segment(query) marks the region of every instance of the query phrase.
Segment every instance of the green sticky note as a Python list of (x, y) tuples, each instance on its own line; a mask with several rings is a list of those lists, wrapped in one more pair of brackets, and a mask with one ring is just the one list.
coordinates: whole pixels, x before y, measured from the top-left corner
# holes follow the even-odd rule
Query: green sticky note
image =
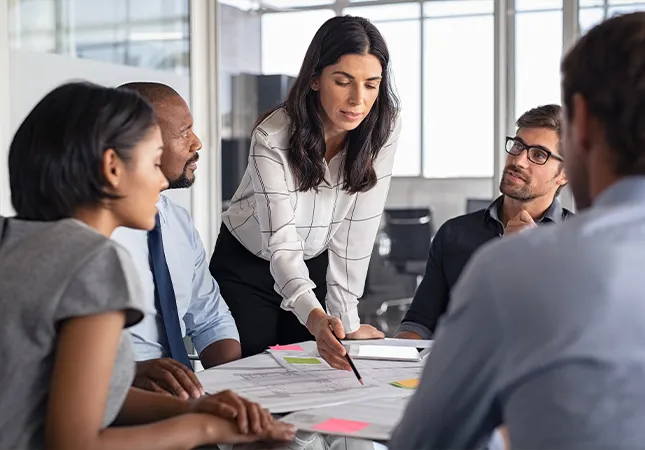
[(321, 364), (321, 361), (319, 359), (311, 357), (307, 358), (308, 357), (284, 357), (285, 361), (291, 364), (309, 364), (307, 365)]

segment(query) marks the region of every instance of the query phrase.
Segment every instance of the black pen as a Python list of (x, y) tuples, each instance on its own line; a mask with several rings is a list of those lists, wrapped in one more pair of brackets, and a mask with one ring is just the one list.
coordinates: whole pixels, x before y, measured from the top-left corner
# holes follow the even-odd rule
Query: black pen
[[(348, 351), (346, 351), (345, 357), (354, 373), (361, 385), (364, 385), (363, 381), (351, 358)], [(332, 333), (337, 340), (342, 346), (342, 341), (337, 337), (332, 328)]]

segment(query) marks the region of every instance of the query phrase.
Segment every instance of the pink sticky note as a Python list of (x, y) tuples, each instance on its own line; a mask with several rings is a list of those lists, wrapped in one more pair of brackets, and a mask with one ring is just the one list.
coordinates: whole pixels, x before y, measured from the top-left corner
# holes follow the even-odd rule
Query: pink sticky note
[(359, 431), (369, 426), (369, 423), (339, 419), (334, 418), (321, 423), (313, 427), (314, 430), (319, 431), (333, 433), (354, 433)]
[(280, 346), (282, 345), (278, 345), (270, 347), (270, 349), (278, 351), (304, 351), (304, 349), (299, 345), (288, 345)]

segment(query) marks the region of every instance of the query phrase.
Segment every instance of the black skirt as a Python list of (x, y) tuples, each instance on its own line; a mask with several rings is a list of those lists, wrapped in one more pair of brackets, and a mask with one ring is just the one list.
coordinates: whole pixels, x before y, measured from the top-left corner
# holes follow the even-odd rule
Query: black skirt
[[(223, 298), (229, 307), (234, 318), (240, 335), (243, 358), (263, 352), (269, 347), (277, 344), (285, 345), (314, 339), (313, 337), (292, 312), (282, 310), (280, 306), (283, 299), (274, 289), (275, 282), (270, 272), (270, 263), (248, 251), (233, 235), (224, 224), (222, 224), (213, 255), (210, 262), (210, 271), (218, 284)], [(328, 264), (328, 253), (326, 251), (315, 258), (305, 261), (311, 280), (317, 285), (313, 291), (324, 309), (327, 290), (326, 279)]]

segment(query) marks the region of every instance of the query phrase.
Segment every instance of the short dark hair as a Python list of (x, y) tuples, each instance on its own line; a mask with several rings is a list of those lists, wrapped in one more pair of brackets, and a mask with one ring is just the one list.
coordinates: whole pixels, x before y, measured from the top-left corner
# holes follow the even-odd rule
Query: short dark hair
[(382, 78), (377, 98), (370, 112), (357, 128), (347, 134), (347, 152), (343, 166), (344, 175), (343, 189), (350, 193), (364, 192), (372, 188), (377, 182), (374, 161), (392, 133), (399, 110), (399, 102), (392, 84), (389, 52), (385, 41), (379, 31), (368, 19), (346, 15), (331, 18), (320, 27), (309, 46), (298, 76), (284, 103), (261, 117), (256, 126), (277, 109), (284, 107), (291, 121), (292, 129), (288, 155), (290, 167), (301, 191), (315, 189), (324, 181), (325, 167), (323, 159), (326, 150), (323, 125), (324, 114), (317, 93), (311, 89), (312, 79), (321, 73), (325, 67), (335, 64), (346, 54), (372, 54), (378, 59), (382, 67)]
[(112, 148), (123, 160), (127, 160), (133, 147), (141, 141), (155, 123), (152, 107), (139, 95), (130, 91), (104, 87), (85, 82), (73, 82), (58, 87), (46, 95), (27, 116), (18, 129), (10, 146), (9, 157), (9, 173), (12, 204), (19, 218), (27, 220), (51, 221), (74, 216), (78, 208), (98, 205), (105, 200), (118, 198), (108, 191), (108, 183), (102, 170), (104, 152)]
[(645, 12), (638, 12), (613, 17), (596, 26), (583, 36), (564, 58), (561, 66), (563, 99), (569, 119), (573, 116), (573, 96), (578, 93), (585, 99), (590, 113), (601, 122), (606, 139), (612, 155), (614, 170), (621, 175), (634, 175), (645, 174)]
[(170, 97), (180, 97), (180, 94), (173, 88), (165, 84), (157, 82), (130, 82), (125, 84), (120, 85), (118, 89), (127, 89), (135, 91), (141, 95), (153, 105), (155, 105), (160, 101)]
[[(527, 111), (520, 116), (516, 122), (517, 129), (526, 128), (545, 128), (555, 131), (559, 139), (561, 139), (562, 123), (562, 109), (560, 105), (554, 104), (549, 104), (536, 107)], [(562, 153), (562, 150), (559, 144), (559, 152)]]

